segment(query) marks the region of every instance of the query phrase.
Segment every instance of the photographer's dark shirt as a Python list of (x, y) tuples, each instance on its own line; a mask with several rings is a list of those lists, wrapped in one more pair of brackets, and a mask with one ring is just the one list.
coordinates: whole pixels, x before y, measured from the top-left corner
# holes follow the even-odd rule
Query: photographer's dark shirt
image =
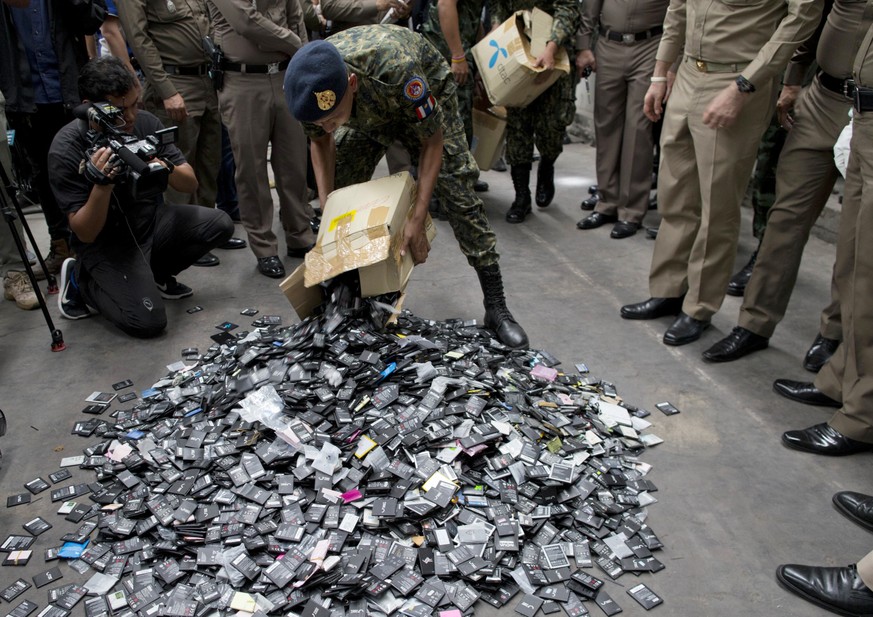
[[(84, 206), (90, 195), (93, 185), (83, 174), (85, 152), (90, 146), (84, 121), (75, 120), (61, 129), (54, 138), (48, 157), (50, 183), (61, 210), (66, 214), (75, 212)], [(86, 244), (73, 237), (73, 244), (77, 251), (87, 247), (111, 246), (116, 247), (136, 244), (141, 245), (150, 239), (153, 232), (155, 215), (158, 208), (165, 207), (162, 196), (151, 199), (135, 201), (126, 182), (116, 185), (113, 191), (105, 225), (93, 243)], [(137, 137), (142, 138), (164, 128), (159, 119), (147, 111), (139, 111), (134, 126), (134, 133)], [(160, 147), (158, 156), (176, 165), (187, 163), (184, 157), (175, 145)]]

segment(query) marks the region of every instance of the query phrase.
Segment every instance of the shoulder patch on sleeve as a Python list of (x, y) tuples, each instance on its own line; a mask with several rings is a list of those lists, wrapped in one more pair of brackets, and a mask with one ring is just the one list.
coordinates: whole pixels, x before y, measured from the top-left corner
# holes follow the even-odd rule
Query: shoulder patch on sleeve
[(417, 116), (419, 120), (423, 120), (432, 114), (436, 107), (436, 101), (432, 95), (428, 95), (426, 100), (419, 106), (415, 110)]
[(414, 76), (407, 81), (403, 88), (404, 96), (411, 101), (416, 102), (423, 100), (429, 95), (429, 90), (426, 82), (423, 77)]

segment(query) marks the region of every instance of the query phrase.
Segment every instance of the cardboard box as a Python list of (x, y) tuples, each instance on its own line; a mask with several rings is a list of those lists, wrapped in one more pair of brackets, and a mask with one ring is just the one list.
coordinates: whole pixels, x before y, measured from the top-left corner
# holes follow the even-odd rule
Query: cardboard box
[(473, 141), (471, 151), (481, 171), (487, 171), (493, 167), (502, 154), (506, 133), (506, 109), (501, 107), (493, 107), (485, 111), (473, 108)]
[(544, 49), (551, 31), (553, 18), (541, 10), (534, 7), (533, 11), (518, 11), (473, 47), (473, 55), (491, 104), (512, 107), (526, 107), (563, 75), (570, 73), (570, 61), (565, 49), (560, 48), (555, 58), (555, 69), (534, 68), (533, 64)]
[[(410, 277), (414, 264), (410, 253), (400, 257), (402, 232), (415, 200), (416, 183), (407, 171), (397, 174), (337, 190), (330, 194), (325, 205), (319, 234), (314, 248), (306, 255), (303, 275), (305, 287), (310, 288), (343, 272), (357, 270), (360, 278), (362, 296), (367, 297), (402, 290)], [(437, 231), (429, 215), (425, 222), (428, 240), (432, 241)]]
[(286, 297), (292, 305), (299, 318), (303, 319), (314, 313), (315, 309), (323, 303), (324, 299), (321, 287), (305, 287), (304, 280), (305, 265), (301, 264), (285, 279), (280, 283), (280, 287)]

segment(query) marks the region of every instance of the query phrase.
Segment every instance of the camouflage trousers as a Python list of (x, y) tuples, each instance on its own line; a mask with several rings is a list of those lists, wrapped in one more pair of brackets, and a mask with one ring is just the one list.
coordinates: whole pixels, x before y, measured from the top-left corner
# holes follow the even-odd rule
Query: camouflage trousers
[(758, 150), (755, 171), (750, 182), (752, 204), (754, 213), (753, 220), (753, 236), (759, 240), (763, 237), (770, 208), (775, 203), (776, 175), (777, 163), (785, 142), (786, 132), (779, 124), (778, 117), (774, 114), (770, 124), (764, 134)]
[(535, 144), (543, 160), (555, 161), (563, 150), (563, 139), (565, 130), (572, 122), (575, 112), (575, 66), (571, 64), (571, 74), (562, 76), (558, 81), (525, 108), (508, 108), (506, 148), (506, 162), (510, 165), (520, 165), (531, 163), (533, 159), (533, 149)]
[[(444, 115), (442, 164), (436, 185), (434, 195), (440, 202), (461, 249), (471, 266), (479, 268), (497, 264), (499, 259), (496, 247), (496, 237), (490, 226), (482, 202), (473, 189), (479, 170), (466, 141), (463, 125), (458, 114), (456, 97), (452, 94), (439, 100)], [(370, 180), (378, 163), (391, 143), (398, 139), (411, 155), (414, 164), (418, 164), (421, 144), (398, 130), (371, 132), (342, 127), (334, 133), (337, 149), (335, 186), (338, 188)]]

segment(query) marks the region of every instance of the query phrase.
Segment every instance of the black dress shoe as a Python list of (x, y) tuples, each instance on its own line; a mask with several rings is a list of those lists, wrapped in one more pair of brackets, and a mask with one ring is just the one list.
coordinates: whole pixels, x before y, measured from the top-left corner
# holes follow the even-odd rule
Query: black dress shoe
[(489, 184), (481, 179), (477, 179), (474, 184), (474, 192), (487, 192), (489, 189)]
[(702, 334), (710, 325), (710, 321), (698, 320), (682, 312), (667, 330), (663, 338), (663, 342), (668, 345), (675, 346), (681, 346), (698, 340)]
[(803, 368), (809, 371), (817, 373), (831, 357), (835, 352), (839, 345), (840, 341), (827, 338), (819, 334), (804, 357)]
[(740, 270), (731, 277), (726, 290), (727, 295), (738, 297), (742, 297), (750, 279), (756, 262), (758, 251), (756, 250), (752, 255), (747, 264)]
[(737, 325), (728, 336), (714, 344), (707, 350), (703, 352), (702, 357), (706, 360), (712, 362), (728, 362), (736, 360), (756, 351), (767, 348), (770, 340)]
[(219, 258), (210, 252), (209, 252), (204, 255), (195, 261), (192, 265), (200, 267), (211, 267), (218, 266), (220, 262)]
[(837, 510), (854, 522), (863, 527), (869, 531), (873, 532), (873, 497), (861, 493), (850, 491), (842, 491), (835, 494), (832, 499), (833, 503)]
[(791, 400), (809, 405), (838, 408), (842, 406), (840, 401), (831, 398), (823, 393), (810, 382), (803, 382), (785, 379), (778, 379), (774, 381), (773, 388), (775, 392)]
[(595, 192), (591, 197), (587, 198), (581, 202), (580, 207), (583, 210), (590, 211), (594, 209), (601, 199), (600, 194)]
[(610, 215), (598, 212), (594, 212), (585, 218), (577, 222), (577, 228), (582, 230), (593, 229), (600, 227), (608, 223), (612, 223), (617, 221), (617, 215)]
[(593, 185), (589, 185), (588, 189), (588, 194), (590, 195), (594, 195), (598, 193), (599, 191), (599, 185), (595, 184)]
[(616, 239), (622, 239), (633, 236), (641, 226), (637, 223), (625, 221), (619, 221), (615, 223), (609, 237)]
[(226, 242), (218, 247), (219, 248), (225, 250), (233, 250), (245, 248), (247, 244), (245, 240), (233, 237)]
[(314, 244), (308, 246), (299, 248), (288, 248), (287, 253), (288, 256), (294, 258), (303, 259), (308, 252), (311, 251), (314, 246)]
[(654, 239), (656, 239), (658, 235), (658, 228), (656, 227), (647, 227), (646, 230), (646, 234), (647, 238)]
[(821, 423), (810, 427), (806, 429), (787, 431), (782, 435), (782, 441), (785, 446), (796, 450), (828, 456), (843, 456), (866, 452), (873, 452), (873, 444), (855, 440), (847, 437), (826, 423)]
[(265, 276), (272, 278), (282, 278), (286, 275), (284, 267), (278, 256), (269, 256), (271, 257), (258, 258), (257, 263), (258, 271)]
[(852, 617), (870, 617), (873, 613), (873, 592), (862, 581), (854, 565), (846, 567), (825, 567), (789, 564), (779, 566), (776, 573), (777, 579), (787, 590), (820, 607), (837, 614)]
[(676, 298), (651, 298), (643, 302), (623, 306), (620, 312), (623, 319), (643, 320), (654, 319), (665, 316), (670, 316), (680, 314), (684, 297)]

